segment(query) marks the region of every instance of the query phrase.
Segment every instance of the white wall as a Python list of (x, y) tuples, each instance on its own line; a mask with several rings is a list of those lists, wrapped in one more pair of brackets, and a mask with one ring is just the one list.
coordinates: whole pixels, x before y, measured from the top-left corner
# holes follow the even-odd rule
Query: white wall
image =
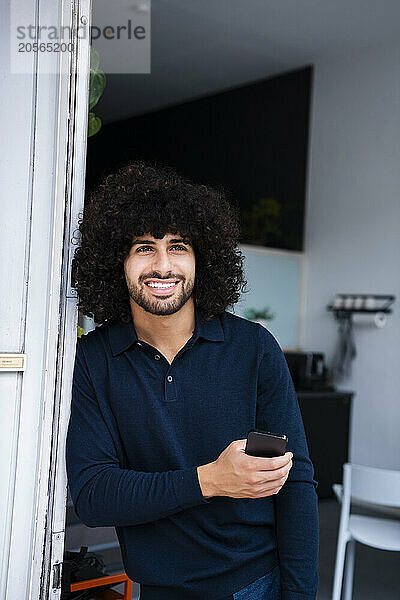
[(356, 54), (316, 65), (312, 109), (309, 182), (305, 245), (307, 279), (302, 344), (305, 350), (324, 351), (330, 365), (337, 337), (337, 327), (332, 314), (325, 310), (335, 293), (393, 293), (398, 299), (384, 329), (378, 329), (372, 323), (372, 319), (364, 316), (355, 316), (355, 335), (358, 354), (354, 362), (351, 377), (338, 383), (338, 388), (355, 391), (351, 429), (350, 458), (353, 462), (391, 468), (400, 468), (400, 221), (400, 45), (364, 50)]

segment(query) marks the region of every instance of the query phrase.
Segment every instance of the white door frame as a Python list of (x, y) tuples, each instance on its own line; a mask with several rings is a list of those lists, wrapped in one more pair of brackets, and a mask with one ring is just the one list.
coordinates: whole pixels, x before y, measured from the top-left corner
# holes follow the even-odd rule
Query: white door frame
[[(44, 600), (59, 598), (61, 592), (57, 568), (52, 568), (54, 563), (62, 562), (65, 514), (66, 482), (63, 450), (70, 400), (70, 391), (77, 333), (77, 298), (70, 286), (71, 234), (77, 228), (78, 214), (83, 211), (87, 130), (91, 3), (86, 0), (18, 0), (17, 7), (21, 20), (38, 26), (42, 24), (67, 25), (75, 32), (73, 52), (37, 53), (33, 56), (27, 78), (30, 84), (26, 90), (32, 115), (29, 129), (20, 134), (26, 147), (30, 146), (29, 159), (22, 167), (28, 179), (26, 195), (18, 195), (18, 201), (26, 203), (26, 218), (21, 242), (24, 246), (23, 261), (15, 263), (15, 271), (23, 280), (24, 297), (20, 300), (11, 316), (1, 317), (2, 350), (26, 354), (26, 371), (17, 373), (0, 373), (0, 389), (9, 395), (3, 400), (13, 407), (14, 423), (8, 424), (14, 431), (9, 463), (4, 466), (7, 500), (2, 529), (5, 533), (0, 569), (0, 595), (3, 600)], [(11, 200), (14, 194), (12, 175), (8, 174), (6, 193)], [(86, 28), (87, 35), (77, 37), (75, 25)], [(14, 231), (8, 230), (5, 234), (12, 249)], [(10, 101), (10, 121), (19, 118)], [(13, 85), (13, 75), (6, 75), (4, 82)], [(15, 162), (9, 167), (17, 171)]]
[[(65, 464), (65, 442), (70, 409), (72, 380), (77, 332), (78, 315), (76, 291), (71, 287), (71, 263), (76, 246), (71, 243), (72, 237), (78, 226), (79, 215), (83, 212), (84, 199), (87, 142), (88, 91), (89, 87), (90, 40), (88, 34), (84, 39), (75, 37), (76, 51), (72, 57), (68, 95), (60, 107), (68, 101), (70, 118), (64, 135), (67, 143), (67, 152), (59, 157), (60, 173), (60, 189), (64, 189), (66, 213), (62, 268), (62, 280), (60, 292), (59, 319), (58, 357), (52, 421), (51, 442), (51, 451), (48, 462), (41, 466), (49, 487), (42, 491), (43, 500), (42, 509), (46, 508), (47, 516), (47, 527), (45, 533), (40, 574), (40, 600), (55, 600), (61, 597), (61, 568), (64, 550), (67, 483)], [(91, 21), (91, 0), (73, 0), (71, 16), (75, 32), (78, 27), (85, 27), (89, 32)], [(65, 10), (69, 8), (66, 1)]]

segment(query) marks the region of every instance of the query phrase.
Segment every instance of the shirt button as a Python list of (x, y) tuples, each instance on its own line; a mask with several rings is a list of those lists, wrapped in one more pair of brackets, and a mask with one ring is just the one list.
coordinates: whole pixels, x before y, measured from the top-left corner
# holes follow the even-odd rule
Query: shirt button
[(167, 376), (167, 381), (170, 382), (172, 382), (173, 381), (173, 377), (170, 375)]
[(155, 360), (160, 360), (160, 358), (161, 358), (159, 354), (157, 354), (154, 356)]

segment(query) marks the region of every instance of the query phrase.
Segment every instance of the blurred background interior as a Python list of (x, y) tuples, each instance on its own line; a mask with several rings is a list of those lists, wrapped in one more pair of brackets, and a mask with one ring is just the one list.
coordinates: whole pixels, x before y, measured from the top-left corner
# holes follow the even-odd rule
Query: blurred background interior
[[(106, 87), (94, 110), (103, 123), (99, 131), (88, 139), (86, 193), (94, 189), (104, 174), (131, 160), (143, 158), (170, 165), (193, 180), (223, 186), (240, 211), (242, 233), (241, 244), (250, 289), (233, 312), (261, 322), (273, 333), (284, 350), (298, 396), (318, 485), (320, 516), (320, 600), (331, 599), (340, 508), (331, 485), (342, 482), (342, 466), (346, 462), (388, 469), (399, 469), (400, 375), (398, 351), (400, 323), (396, 300), (399, 296), (400, 226), (399, 176), (400, 154), (400, 5), (397, 0), (320, 2), (235, 0), (153, 0), (151, 7), (151, 74), (117, 74), (119, 56), (100, 51), (100, 67), (106, 74)], [(353, 599), (399, 600), (398, 574), (400, 553), (356, 544)], [(78, 550), (82, 545), (103, 555), (109, 574), (123, 569), (113, 528), (88, 529), (80, 523), (68, 502), (66, 550)], [(400, 512), (358, 502), (353, 507), (357, 514), (399, 519)], [(148, 3), (122, 2), (120, 20), (150, 9)], [(101, 22), (101, 3), (93, 3), (93, 22)], [(86, 330), (92, 326), (85, 318), (80, 321)]]

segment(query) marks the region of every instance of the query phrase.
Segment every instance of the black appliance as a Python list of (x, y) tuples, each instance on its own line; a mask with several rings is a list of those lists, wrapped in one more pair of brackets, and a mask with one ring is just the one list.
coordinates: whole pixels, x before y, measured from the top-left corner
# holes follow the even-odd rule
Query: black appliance
[(323, 353), (313, 352), (295, 352), (289, 351), (284, 353), (294, 385), (296, 390), (325, 391), (333, 391), (334, 387), (331, 384), (328, 370), (325, 364), (325, 357)]

